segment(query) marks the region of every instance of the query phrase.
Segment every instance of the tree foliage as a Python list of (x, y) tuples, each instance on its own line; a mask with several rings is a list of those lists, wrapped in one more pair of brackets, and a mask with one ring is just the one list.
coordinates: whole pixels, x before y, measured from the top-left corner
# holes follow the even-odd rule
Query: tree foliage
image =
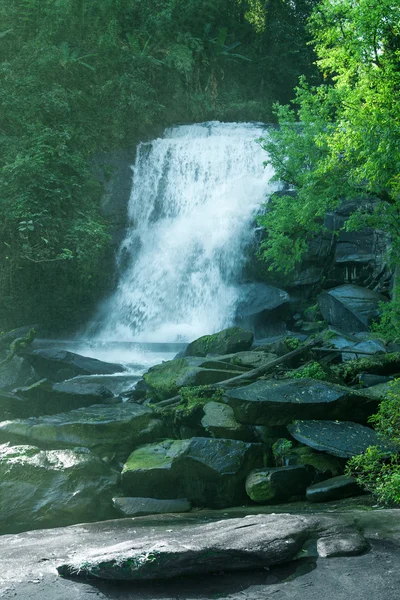
[(292, 270), (306, 249), (308, 241), (323, 228), (323, 217), (328, 209), (335, 208), (345, 199), (356, 201), (358, 207), (347, 223), (348, 230), (369, 226), (383, 230), (392, 236), (393, 263), (398, 261), (400, 248), (400, 157), (398, 146), (400, 135), (400, 7), (387, 0), (338, 0), (334, 2), (323, 0), (314, 10), (310, 19), (310, 27), (317, 56), (317, 63), (325, 82), (318, 86), (309, 86), (303, 79), (298, 88), (293, 106), (276, 106), (280, 126), (262, 142), (269, 155), (267, 161), (275, 167), (276, 179), (283, 181), (295, 194), (279, 196), (273, 199), (259, 221), (269, 232), (260, 252), (271, 268), (284, 271)]

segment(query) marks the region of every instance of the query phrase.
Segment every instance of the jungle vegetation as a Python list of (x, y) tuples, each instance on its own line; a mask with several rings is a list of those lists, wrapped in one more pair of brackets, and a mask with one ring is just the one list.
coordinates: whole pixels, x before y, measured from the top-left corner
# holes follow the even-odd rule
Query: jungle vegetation
[(109, 226), (100, 209), (102, 185), (94, 176), (91, 166), (99, 153), (134, 147), (137, 142), (174, 123), (210, 120), (272, 120), (272, 103), (289, 101), (299, 76), (305, 72), (312, 80), (316, 73), (306, 23), (316, 0), (283, 1), (279, 0), (157, 0), (0, 0), (0, 151), (2, 168), (0, 176), (0, 330), (27, 323), (41, 323), (53, 329), (75, 329), (87, 319), (96, 301), (110, 283), (101, 266), (109, 249)]

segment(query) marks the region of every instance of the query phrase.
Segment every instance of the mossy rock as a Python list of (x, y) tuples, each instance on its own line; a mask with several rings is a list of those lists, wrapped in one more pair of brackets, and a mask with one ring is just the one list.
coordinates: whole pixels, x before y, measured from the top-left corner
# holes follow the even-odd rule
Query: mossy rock
[(122, 473), (122, 482), (125, 493), (130, 496), (161, 498), (186, 498), (195, 505), (220, 508), (235, 505), (245, 501), (244, 482), (247, 475), (252, 469), (263, 466), (264, 456), (264, 448), (262, 444), (254, 444), (228, 439), (215, 439), (198, 437), (184, 440), (166, 440), (160, 443), (143, 446), (132, 453), (125, 464)]
[(217, 333), (201, 337), (189, 344), (185, 352), (185, 356), (195, 356), (204, 357), (210, 354), (222, 355), (249, 350), (253, 343), (254, 336), (252, 332), (238, 327), (233, 327), (221, 331)]
[(250, 473), (246, 480), (245, 486), (247, 494), (253, 501), (262, 504), (284, 501), (290, 498), (305, 495), (306, 489), (312, 482), (314, 475), (314, 468), (306, 466), (290, 466), (288, 467), (282, 467), (259, 469)]
[[(220, 364), (216, 361), (204, 360), (200, 358), (184, 357), (162, 363), (153, 367), (142, 376), (144, 380), (151, 390), (151, 395), (154, 400), (163, 400), (174, 396), (178, 394), (180, 388), (188, 386), (200, 386), (211, 385), (234, 377), (245, 371), (237, 367), (224, 363)], [(213, 367), (208, 369), (206, 365)]]

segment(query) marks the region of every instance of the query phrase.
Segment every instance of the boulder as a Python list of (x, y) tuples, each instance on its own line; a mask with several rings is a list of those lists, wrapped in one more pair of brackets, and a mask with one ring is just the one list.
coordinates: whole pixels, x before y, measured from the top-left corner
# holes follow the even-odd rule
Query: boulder
[(317, 478), (325, 480), (331, 477), (335, 477), (342, 474), (344, 466), (342, 460), (338, 458), (322, 452), (317, 452), (306, 446), (301, 445), (291, 449), (290, 453), (286, 456), (285, 463), (287, 466), (298, 465), (310, 466), (314, 468), (317, 474)]
[(33, 368), (25, 360), (18, 356), (13, 356), (11, 360), (5, 363), (0, 366), (0, 389), (10, 391), (15, 387), (25, 385), (30, 380), (35, 381), (35, 374)]
[(241, 367), (250, 368), (255, 368), (263, 366), (274, 360), (278, 357), (277, 354), (274, 354), (261, 351), (254, 350), (250, 351), (241, 352), (234, 354), (230, 360), (230, 363)]
[(100, 384), (92, 383), (83, 384), (82, 382), (71, 381), (53, 384), (44, 378), (38, 382), (29, 386), (15, 389), (14, 393), (24, 399), (29, 413), (25, 416), (32, 416), (51, 415), (91, 405), (110, 402), (113, 398), (112, 392)]
[(293, 466), (281, 467), (258, 469), (251, 472), (246, 480), (245, 486), (248, 496), (254, 501), (263, 504), (284, 501), (296, 496), (304, 496), (307, 488), (313, 480), (315, 471), (311, 466)]
[(327, 322), (335, 327), (339, 327), (347, 331), (352, 332), (367, 331), (372, 322), (380, 315), (380, 302), (389, 302), (386, 297), (372, 290), (349, 284), (338, 287), (319, 295), (318, 300), (320, 310), (324, 318)]
[(365, 493), (357, 484), (355, 480), (351, 477), (343, 475), (335, 477), (317, 483), (307, 488), (306, 493), (306, 498), (312, 502), (318, 502), (331, 501), (358, 495)]
[(0, 533), (13, 533), (30, 529), (57, 527), (81, 522), (96, 521), (115, 517), (116, 513), (112, 505), (112, 497), (116, 491), (120, 474), (86, 449), (45, 451), (33, 446), (12, 446), (5, 444), (0, 446)]
[(239, 291), (239, 301), (236, 310), (236, 314), (238, 318), (243, 318), (257, 315), (266, 311), (271, 311), (289, 302), (290, 298), (288, 293), (276, 287), (263, 283), (248, 283), (240, 286)]
[(188, 386), (194, 386), (209, 385), (234, 377), (247, 370), (227, 363), (198, 358), (185, 357), (164, 362), (149, 369), (143, 376), (145, 383), (150, 389), (150, 393), (155, 400), (162, 400), (176, 395), (181, 387)]
[(212, 437), (219, 438), (224, 438), (240, 440), (249, 442), (254, 440), (254, 435), (250, 429), (246, 426), (238, 423), (235, 419), (233, 409), (229, 406), (219, 402), (210, 401), (203, 406), (204, 416), (201, 421), (201, 424), (206, 431), (210, 433)]
[(196, 356), (203, 357), (209, 354), (223, 355), (243, 351), (249, 350), (252, 345), (254, 336), (252, 332), (236, 327), (232, 327), (211, 335), (204, 336), (190, 343), (185, 350), (185, 356)]
[(307, 420), (309, 421), (298, 421), (287, 427), (290, 434), (298, 441), (314, 449), (326, 452), (329, 454), (343, 458), (349, 458), (362, 453), (370, 446), (378, 446), (385, 452), (390, 452), (391, 448), (381, 442), (381, 440), (374, 430), (357, 423), (333, 421)]
[(35, 370), (41, 378), (46, 378), (54, 382), (63, 381), (79, 375), (108, 374), (123, 372), (124, 368), (120, 365), (106, 362), (84, 356), (71, 352), (54, 348), (49, 348), (45, 349), (25, 349), (22, 355)]
[(117, 374), (107, 375), (77, 376), (72, 381), (77, 384), (79, 383), (84, 385), (91, 384), (97, 384), (102, 386), (113, 393), (116, 396), (126, 393), (129, 394), (135, 387), (140, 379), (138, 375), (129, 374), (129, 373), (122, 372)]
[(240, 423), (258, 425), (278, 426), (290, 424), (294, 419), (349, 419), (365, 422), (370, 415), (377, 411), (377, 400), (364, 396), (361, 392), (326, 382), (309, 379), (293, 379), (284, 381), (268, 380), (259, 380), (247, 386), (227, 390), (224, 396), (226, 403), (233, 408), (236, 420)]
[(19, 444), (29, 444), (36, 445), (42, 448), (62, 448), (85, 447), (89, 448), (96, 453), (102, 455), (116, 454), (125, 457), (138, 445), (158, 439), (164, 435), (163, 424), (151, 408), (131, 403), (112, 405), (96, 405), (50, 416), (0, 422), (0, 443), (9, 442)]
[(132, 498), (125, 497), (121, 498), (113, 498), (114, 507), (125, 517), (136, 517), (154, 514), (179, 513), (189, 512), (191, 509), (191, 504), (186, 498), (170, 499), (142, 498)]
[(32, 413), (31, 410), (30, 403), (23, 398), (13, 393), (4, 392), (0, 389), (0, 421), (4, 420), (24, 418), (30, 417)]
[(369, 340), (365, 340), (351, 346), (351, 349), (355, 352), (347, 352), (342, 354), (342, 361), (345, 362), (350, 360), (354, 360), (365, 357), (367, 355), (383, 353), (384, 355), (387, 351), (384, 344), (381, 340), (375, 339), (371, 339)]
[(253, 444), (235, 440), (196, 437), (191, 439), (179, 440), (166, 440), (160, 443), (143, 446), (132, 453), (123, 467), (122, 476), (122, 484), (127, 495), (168, 499), (185, 497), (195, 505), (221, 508), (241, 503), (245, 500), (244, 482), (247, 475), (251, 470), (263, 465), (264, 452), (262, 444)]
[(360, 555), (368, 551), (370, 548), (369, 544), (362, 534), (358, 532), (350, 533), (347, 532), (345, 535), (330, 535), (322, 537), (317, 540), (317, 553), (320, 558), (328, 558)]
[[(109, 530), (102, 540), (97, 536), (96, 545), (88, 549), (84, 545), (77, 555), (58, 562), (57, 570), (61, 576), (90, 577), (119, 581), (161, 580), (189, 575), (260, 569), (269, 569), (269, 567), (298, 559), (300, 551), (312, 540), (326, 540), (319, 546), (324, 556), (331, 556), (334, 544), (337, 549), (340, 545), (344, 555), (346, 547), (351, 554), (363, 553), (369, 547), (364, 537), (358, 533), (354, 525), (339, 523), (331, 517), (308, 515), (274, 514), (270, 515), (250, 515), (244, 518), (228, 519), (199, 525), (174, 528), (173, 524), (169, 529), (137, 531), (137, 526), (128, 525), (134, 531), (126, 531), (129, 527), (120, 521), (117, 533), (112, 532), (113, 542), (107, 547), (104, 543), (110, 535)], [(79, 541), (82, 536), (81, 532), (76, 532)], [(118, 533), (122, 528), (123, 534)]]

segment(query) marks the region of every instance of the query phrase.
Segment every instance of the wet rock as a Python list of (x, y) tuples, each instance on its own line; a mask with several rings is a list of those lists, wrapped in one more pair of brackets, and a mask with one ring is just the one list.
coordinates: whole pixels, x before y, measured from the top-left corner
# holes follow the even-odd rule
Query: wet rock
[(259, 469), (250, 473), (246, 480), (246, 491), (251, 500), (263, 504), (283, 501), (295, 496), (304, 496), (308, 485), (312, 482), (315, 472), (313, 468), (308, 466), (289, 466), (287, 467), (280, 467)]
[(356, 552), (355, 533), (359, 540), (357, 546), (360, 552), (362, 538), (353, 527), (335, 523), (331, 518), (305, 515), (275, 514), (249, 516), (244, 518), (230, 519), (194, 526), (180, 527), (179, 531), (172, 529), (163, 533), (146, 531), (146, 535), (124, 535), (124, 540), (108, 547), (101, 543), (94, 549), (82, 550), (73, 560), (69, 559), (56, 567), (60, 575), (67, 576), (91, 577), (115, 580), (136, 581), (166, 579), (188, 575), (255, 569), (263, 569), (297, 559), (299, 553), (307, 541), (318, 536), (326, 542), (320, 544), (321, 555), (332, 555), (334, 539), (337, 548), (341, 539), (341, 551)]
[(349, 458), (362, 453), (370, 446), (378, 446), (385, 452), (390, 451), (390, 448), (382, 443), (376, 432), (372, 429), (357, 423), (349, 422), (310, 420), (308, 421), (298, 421), (287, 427), (289, 432), (296, 440), (317, 450), (326, 452), (334, 456), (345, 458)]
[(71, 381), (54, 384), (45, 379), (29, 386), (15, 389), (14, 392), (26, 401), (29, 416), (51, 415), (95, 404), (106, 403), (113, 398), (113, 393), (102, 385), (94, 383), (85, 383)]
[(349, 388), (311, 379), (294, 379), (285, 381), (265, 380), (259, 380), (247, 386), (227, 390), (224, 397), (227, 404), (233, 408), (236, 420), (241, 423), (247, 424), (277, 426), (289, 424), (295, 419), (304, 418), (348, 419), (364, 421), (377, 410), (377, 404), (375, 400)]
[(250, 428), (238, 423), (235, 419), (233, 409), (226, 405), (219, 402), (210, 401), (205, 404), (203, 409), (204, 413), (201, 423), (205, 430), (210, 433), (212, 437), (219, 438), (225, 438), (245, 441), (249, 442), (254, 440), (254, 435)]
[(285, 459), (285, 463), (287, 466), (296, 465), (308, 465), (314, 468), (317, 474), (318, 479), (326, 479), (340, 475), (343, 471), (343, 461), (338, 458), (322, 452), (316, 452), (306, 446), (302, 445), (292, 449)]
[(33, 446), (12, 446), (5, 444), (0, 446), (0, 533), (13, 533), (29, 529), (57, 527), (71, 524), (113, 518), (116, 514), (112, 505), (112, 497), (116, 491), (120, 475), (86, 449), (45, 451)]
[(233, 506), (245, 500), (244, 482), (247, 475), (252, 469), (263, 466), (264, 451), (262, 444), (253, 444), (235, 440), (196, 437), (191, 439), (179, 440), (166, 440), (160, 443), (143, 446), (132, 453), (124, 465), (122, 473), (122, 484), (127, 495), (137, 497), (180, 498), (185, 497), (196, 506), (222, 507)]
[(271, 311), (289, 302), (290, 298), (288, 293), (276, 287), (262, 283), (243, 284), (239, 289), (239, 302), (237, 308), (237, 317), (242, 318), (257, 315), (266, 311)]
[(114, 507), (124, 516), (129, 517), (135, 517), (154, 514), (177, 513), (184, 513), (191, 510), (191, 504), (186, 498), (170, 499), (144, 498), (125, 498), (113, 498)]
[(370, 339), (372, 340), (368, 340), (362, 341), (357, 344), (351, 346), (351, 349), (355, 352), (348, 352), (342, 354), (342, 361), (345, 362), (349, 360), (354, 360), (365, 357), (367, 355), (375, 354), (386, 353), (386, 348), (382, 341)]
[(318, 300), (320, 310), (324, 318), (327, 322), (335, 327), (339, 327), (350, 332), (367, 331), (372, 322), (380, 315), (380, 302), (389, 302), (386, 297), (378, 293), (368, 289), (353, 285), (343, 285), (323, 293), (319, 295)]
[(0, 389), (7, 391), (11, 391), (15, 387), (24, 385), (31, 380), (35, 381), (35, 374), (33, 368), (23, 358), (14, 355), (11, 360), (0, 366)]
[(253, 333), (238, 327), (232, 327), (211, 335), (204, 336), (190, 343), (185, 351), (185, 356), (195, 356), (204, 357), (210, 354), (218, 354), (222, 355), (249, 350), (253, 342)]
[(63, 381), (79, 375), (110, 374), (118, 373), (125, 371), (121, 365), (105, 362), (63, 350), (48, 348), (46, 349), (24, 350), (23, 356), (35, 370), (41, 378), (46, 378), (54, 382)]
[(16, 444), (29, 444), (36, 445), (42, 448), (62, 448), (87, 447), (101, 456), (115, 453), (126, 457), (132, 449), (139, 445), (162, 437), (164, 433), (164, 428), (163, 424), (151, 408), (130, 403), (113, 405), (96, 405), (50, 416), (7, 421), (0, 423), (0, 443), (9, 442)]
[(30, 404), (23, 398), (13, 393), (4, 392), (0, 390), (0, 420), (5, 420), (23, 418), (29, 417), (32, 414)]
[(307, 488), (306, 495), (307, 499), (313, 502), (320, 502), (336, 500), (358, 495), (365, 493), (357, 484), (355, 480), (351, 477), (342, 475), (335, 477), (317, 483)]
[(367, 373), (362, 373), (358, 376), (358, 380), (361, 385), (368, 388), (387, 383), (394, 378), (390, 376), (371, 374)]

